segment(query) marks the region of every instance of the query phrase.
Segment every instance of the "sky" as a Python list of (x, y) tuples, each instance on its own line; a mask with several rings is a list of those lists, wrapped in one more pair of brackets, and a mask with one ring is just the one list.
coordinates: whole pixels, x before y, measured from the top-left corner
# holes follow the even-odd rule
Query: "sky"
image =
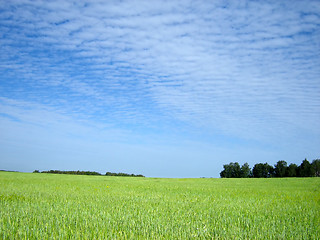
[(320, 157), (320, 0), (230, 1), (191, 1), (187, 0), (175, 1), (130, 0), (118, 1), (93, 0), (89, 1), (50, 0), (0, 0), (0, 169), (30, 172), (34, 170), (88, 170), (103, 173), (108, 171), (141, 174), (150, 177), (218, 177), (223, 165), (232, 162), (255, 164), (267, 162), (272, 165), (281, 159), (298, 165), (306, 158), (311, 161)]

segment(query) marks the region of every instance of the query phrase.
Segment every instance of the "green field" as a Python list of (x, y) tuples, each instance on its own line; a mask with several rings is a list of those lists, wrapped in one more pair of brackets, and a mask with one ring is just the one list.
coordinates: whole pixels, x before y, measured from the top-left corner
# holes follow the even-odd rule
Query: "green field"
[(172, 179), (90, 176), (0, 172), (0, 239), (320, 239), (320, 178), (250, 179)]

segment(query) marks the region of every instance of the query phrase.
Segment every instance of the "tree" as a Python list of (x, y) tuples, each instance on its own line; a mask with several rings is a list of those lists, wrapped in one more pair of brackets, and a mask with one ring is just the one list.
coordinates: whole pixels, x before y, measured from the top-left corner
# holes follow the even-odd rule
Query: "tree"
[(234, 162), (236, 163), (231, 163), (232, 167), (232, 177), (235, 178), (240, 178), (241, 174), (241, 170), (240, 166), (238, 162)]
[(274, 170), (272, 166), (271, 166), (267, 163), (257, 163), (259, 164), (255, 164), (252, 171), (253, 175), (253, 177), (258, 178), (268, 178), (273, 176), (273, 174)]
[(109, 176), (115, 176), (130, 177), (144, 177), (144, 175), (140, 174), (136, 175), (134, 174), (120, 173), (106, 172), (106, 174), (104, 175)]
[(224, 169), (220, 173), (221, 178), (246, 178), (250, 177), (259, 178), (282, 177), (320, 177), (320, 159), (314, 159), (311, 164), (307, 159), (304, 159), (299, 167), (295, 164), (291, 164), (287, 167), (287, 162), (283, 160), (278, 161), (273, 167), (266, 163), (261, 163), (255, 164), (252, 170), (250, 168), (248, 163), (244, 163), (240, 168), (239, 162), (232, 162), (228, 164), (223, 165)]
[(80, 170), (74, 171), (68, 171), (54, 170), (50, 170), (48, 171), (44, 171), (40, 172), (43, 173), (60, 174), (64, 174), (81, 175), (101, 175), (100, 173), (91, 171), (78, 171)]
[(231, 169), (230, 164), (227, 164), (223, 165), (224, 170), (220, 172), (220, 177), (223, 178), (231, 178), (232, 173), (230, 172), (232, 172)]
[(248, 178), (252, 176), (252, 172), (251, 168), (250, 168), (248, 163), (244, 163), (241, 167), (241, 170), (240, 177), (244, 178)]
[(318, 177), (320, 177), (320, 159), (316, 159), (314, 160), (313, 160), (311, 165), (313, 176)]
[(220, 172), (221, 179), (222, 178), (237, 178), (241, 177), (241, 170), (240, 166), (238, 162), (233, 163), (232, 161), (230, 164), (227, 164), (223, 165), (224, 169), (224, 170)]
[(290, 164), (287, 169), (287, 171), (286, 175), (289, 177), (297, 177), (298, 175), (298, 166), (295, 164)]
[(278, 177), (284, 177), (286, 176), (287, 168), (287, 162), (283, 160), (278, 161), (275, 165), (274, 172), (275, 172), (275, 176)]
[(300, 172), (300, 176), (303, 177), (311, 177), (312, 175), (312, 171), (310, 162), (306, 159), (304, 159), (299, 168)]

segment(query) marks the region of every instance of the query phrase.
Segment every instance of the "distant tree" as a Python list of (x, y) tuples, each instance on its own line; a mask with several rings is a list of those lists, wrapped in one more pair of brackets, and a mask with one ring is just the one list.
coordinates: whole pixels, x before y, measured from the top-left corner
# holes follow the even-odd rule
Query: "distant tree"
[(255, 164), (252, 170), (253, 176), (253, 177), (258, 178), (268, 178), (273, 176), (274, 174), (274, 168), (267, 163), (257, 163), (259, 164)]
[(33, 173), (40, 173), (40, 171), (38, 170), (34, 170)]
[(286, 176), (287, 168), (287, 162), (283, 160), (279, 160), (281, 161), (278, 161), (275, 165), (274, 171), (275, 177), (284, 177)]
[(244, 178), (248, 178), (252, 176), (252, 172), (251, 168), (250, 168), (248, 163), (244, 163), (241, 167), (240, 173), (240, 177)]
[(223, 178), (231, 178), (231, 168), (229, 164), (226, 164), (224, 165), (223, 166), (224, 169), (220, 172), (220, 177)]
[(236, 163), (231, 163), (232, 167), (232, 177), (235, 178), (240, 178), (241, 176), (241, 168), (238, 162), (234, 162)]
[(306, 159), (304, 160), (303, 161), (299, 167), (300, 176), (303, 177), (311, 177), (312, 175), (312, 170), (310, 162)]
[(313, 160), (311, 165), (313, 176), (318, 177), (320, 177), (320, 159), (316, 159), (314, 160)]
[(297, 177), (298, 175), (298, 167), (297, 165), (292, 163), (293, 164), (291, 164), (287, 167), (287, 171), (286, 175), (289, 177)]
[(220, 172), (221, 179), (222, 178), (240, 178), (241, 176), (241, 170), (240, 166), (238, 162), (230, 162), (232, 163), (223, 165), (224, 169), (224, 170)]
[(131, 177), (145, 177), (144, 175), (138, 174), (139, 175), (132, 174), (122, 173), (118, 173), (106, 172), (106, 174), (104, 175), (109, 176), (116, 176)]
[(299, 167), (293, 163), (288, 166), (286, 161), (282, 160), (278, 161), (273, 167), (266, 163), (259, 163), (255, 164), (252, 170), (250, 168), (248, 163), (243, 164), (240, 168), (239, 162), (232, 162), (228, 164), (223, 165), (224, 170), (220, 172), (221, 178), (239, 178), (239, 177), (243, 178), (250, 177), (259, 178), (282, 177), (320, 177), (320, 159), (314, 159), (311, 164), (307, 159), (304, 159)]
[(255, 164), (252, 170), (253, 173), (253, 177), (258, 178), (266, 177), (268, 173), (268, 171), (265, 167), (263, 163), (257, 163), (259, 164)]
[(81, 175), (101, 175), (101, 174), (97, 172), (87, 171), (66, 171), (54, 170), (50, 170), (48, 171), (43, 171), (40, 173), (45, 173), (60, 174), (64, 174)]

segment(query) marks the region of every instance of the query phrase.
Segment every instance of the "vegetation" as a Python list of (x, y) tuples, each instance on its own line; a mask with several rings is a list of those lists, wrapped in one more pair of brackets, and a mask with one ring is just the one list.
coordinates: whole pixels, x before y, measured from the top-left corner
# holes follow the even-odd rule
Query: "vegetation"
[[(81, 175), (101, 175), (100, 173), (92, 171), (66, 171), (54, 170), (51, 170), (47, 171), (43, 171), (40, 173), (47, 173), (60, 174), (64, 174)], [(35, 173), (37, 170), (34, 171), (34, 172)]]
[[(101, 173), (92, 171), (68, 171), (54, 170), (50, 170), (48, 171), (42, 171), (41, 173), (45, 173), (62, 174), (80, 175), (102, 175)], [(140, 174), (136, 175), (134, 174), (120, 173), (116, 173), (108, 172), (104, 175), (109, 176), (122, 176), (139, 177), (144, 177), (144, 176)], [(32, 172), (35, 173), (40, 173), (40, 171), (38, 170), (36, 170)]]
[(140, 174), (138, 175), (132, 174), (122, 173), (118, 173), (106, 172), (106, 174), (104, 175), (109, 176), (118, 176), (133, 177), (144, 177), (144, 176)]
[(287, 177), (320, 177), (320, 159), (314, 159), (311, 164), (306, 158), (299, 167), (295, 164), (291, 164), (288, 166), (286, 161), (282, 160), (278, 161), (273, 167), (267, 163), (259, 163), (255, 164), (252, 171), (248, 163), (242, 164), (241, 168), (238, 162), (223, 165), (224, 170), (220, 172), (221, 178), (246, 178), (250, 177), (259, 178), (263, 178), (280, 177), (278, 178)]
[(258, 179), (253, 178), (221, 179), (163, 179), (151, 178), (111, 177), (20, 173), (0, 172), (0, 239), (318, 239), (320, 235), (319, 223), (320, 219), (320, 178), (280, 178)]

